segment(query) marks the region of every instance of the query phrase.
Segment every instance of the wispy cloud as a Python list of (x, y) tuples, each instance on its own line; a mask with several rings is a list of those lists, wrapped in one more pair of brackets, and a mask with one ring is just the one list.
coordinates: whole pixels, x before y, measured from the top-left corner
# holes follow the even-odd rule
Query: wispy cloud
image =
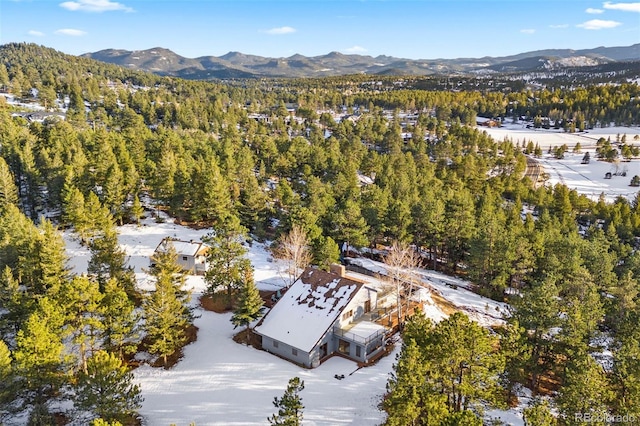
[(367, 49), (361, 46), (356, 45), (349, 48), (344, 49), (344, 52), (349, 53), (363, 53), (367, 52)]
[(58, 35), (75, 36), (75, 37), (82, 36), (87, 34), (85, 31), (76, 29), (60, 29), (53, 32)]
[(284, 27), (279, 27), (270, 29), (265, 31), (266, 34), (275, 35), (282, 35), (294, 33), (296, 32), (296, 29), (292, 27), (288, 26), (282, 26)]
[(527, 34), (533, 34), (537, 31), (534, 29), (522, 29), (521, 28), (520, 33)]
[(616, 10), (640, 13), (640, 2), (626, 3), (618, 3), (606, 2), (603, 4), (603, 8), (612, 10)]
[(569, 24), (558, 24), (554, 25), (549, 25), (550, 28), (555, 29), (561, 29), (568, 28), (569, 26)]
[(98, 13), (110, 11), (117, 11), (134, 12), (133, 8), (124, 5), (124, 4), (107, 0), (77, 0), (75, 1), (67, 1), (60, 3), (60, 7), (64, 8), (71, 11), (78, 11)]
[(605, 20), (593, 19), (595, 20), (590, 20), (575, 26), (588, 30), (593, 30), (610, 29), (622, 25), (622, 23), (615, 21), (609, 20)]
[(43, 32), (35, 30), (30, 30), (26, 33), (31, 36), (40, 37), (46, 35)]
[(600, 14), (604, 13), (604, 10), (600, 9), (592, 8), (588, 8), (584, 11), (588, 14)]

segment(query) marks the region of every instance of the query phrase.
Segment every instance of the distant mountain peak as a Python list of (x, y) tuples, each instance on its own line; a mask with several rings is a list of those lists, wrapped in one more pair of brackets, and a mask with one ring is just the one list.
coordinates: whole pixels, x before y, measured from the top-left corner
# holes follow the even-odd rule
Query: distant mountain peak
[(220, 56), (219, 58), (227, 60), (230, 58), (243, 57), (247, 55), (237, 51), (230, 51), (224, 55)]
[(463, 73), (484, 71), (495, 72), (525, 72), (553, 68), (587, 66), (612, 62), (640, 61), (640, 44), (629, 46), (607, 47), (580, 50), (568, 49), (551, 49), (528, 52), (502, 57), (463, 58), (453, 59), (408, 59), (382, 55), (375, 57), (365, 55), (349, 54), (333, 51), (325, 55), (309, 57), (297, 53), (287, 58), (271, 58), (231, 51), (221, 56), (205, 56), (193, 59), (183, 57), (162, 46), (144, 50), (130, 51), (119, 49), (108, 49), (82, 55), (105, 62), (114, 63), (128, 68), (154, 72), (158, 74), (197, 79), (201, 75), (205, 78), (226, 78), (230, 76), (291, 77), (330, 76), (363, 73), (413, 75), (418, 75)]

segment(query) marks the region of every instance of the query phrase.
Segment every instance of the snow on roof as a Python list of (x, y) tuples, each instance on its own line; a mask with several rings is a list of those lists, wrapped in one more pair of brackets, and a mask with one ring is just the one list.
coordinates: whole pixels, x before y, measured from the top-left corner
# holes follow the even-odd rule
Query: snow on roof
[(255, 332), (309, 353), (321, 337), (328, 330), (363, 284), (348, 278), (320, 270), (307, 268), (300, 277), (286, 292), (263, 319), (261, 324), (255, 328)]
[(178, 255), (195, 256), (199, 254), (204, 254), (200, 252), (205, 248), (203, 243), (199, 241), (186, 241), (173, 239), (169, 238), (165, 238), (161, 242), (156, 249), (157, 252), (165, 251), (165, 248), (168, 243), (172, 244)]

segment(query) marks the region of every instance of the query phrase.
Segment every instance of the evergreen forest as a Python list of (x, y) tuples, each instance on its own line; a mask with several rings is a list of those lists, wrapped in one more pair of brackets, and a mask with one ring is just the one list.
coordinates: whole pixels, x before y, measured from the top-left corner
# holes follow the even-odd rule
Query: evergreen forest
[[(425, 77), (404, 86), (400, 76), (350, 76), (325, 78), (194, 81), (133, 71), (32, 44), (0, 45), (0, 91), (26, 103), (42, 105), (51, 115), (36, 121), (0, 96), (0, 420), (21, 414), (32, 424), (55, 424), (59, 404), (70, 399), (76, 412), (97, 424), (132, 424), (142, 401), (130, 371), (132, 355), (143, 349), (159, 357), (158, 366), (183, 345), (192, 317), (173, 252), (155, 260), (156, 293), (144, 294), (136, 289), (134, 276), (117, 241), (117, 226), (161, 210), (190, 226), (211, 227), (219, 236), (240, 229), (255, 240), (273, 241), (295, 229), (304, 231), (309, 242), (311, 263), (322, 268), (339, 261), (341, 244), (357, 248), (407, 244), (422, 252), (422, 266), (470, 280), (480, 294), (510, 303), (511, 313), (504, 328), (487, 330), (458, 313), (437, 324), (416, 314), (402, 330), (402, 345), (382, 405), (389, 425), (481, 425), (482, 409), (512, 405), (518, 389), (527, 388), (538, 398), (525, 412), (526, 425), (579, 424), (575, 413), (589, 413), (597, 424), (608, 424), (614, 416), (640, 419), (640, 198), (593, 201), (562, 185), (536, 185), (524, 175), (528, 155), (542, 154), (539, 146), (526, 149), (524, 141), (494, 140), (475, 125), (477, 116), (507, 121), (522, 116), (536, 126), (557, 126), (573, 133), (599, 127), (640, 125), (640, 88), (637, 83), (595, 84), (577, 82), (561, 87), (533, 88), (496, 84), (483, 90), (432, 88), (439, 77)], [(80, 276), (70, 271), (60, 230), (72, 229), (90, 250), (89, 274)], [(153, 204), (152, 211), (143, 210), (143, 199)], [(248, 325), (248, 319), (238, 316), (238, 325)]]

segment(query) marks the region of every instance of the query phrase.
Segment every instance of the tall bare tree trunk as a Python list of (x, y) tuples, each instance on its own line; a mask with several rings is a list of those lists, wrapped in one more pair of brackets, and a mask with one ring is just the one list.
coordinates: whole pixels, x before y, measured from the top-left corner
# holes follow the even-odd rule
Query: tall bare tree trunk
[(295, 224), (289, 233), (282, 237), (277, 247), (274, 251), (274, 257), (281, 260), (285, 263), (286, 267), (287, 280), (286, 281), (287, 287), (290, 287), (297, 279), (303, 271), (312, 261), (312, 255), (309, 246), (308, 238), (303, 228)]

